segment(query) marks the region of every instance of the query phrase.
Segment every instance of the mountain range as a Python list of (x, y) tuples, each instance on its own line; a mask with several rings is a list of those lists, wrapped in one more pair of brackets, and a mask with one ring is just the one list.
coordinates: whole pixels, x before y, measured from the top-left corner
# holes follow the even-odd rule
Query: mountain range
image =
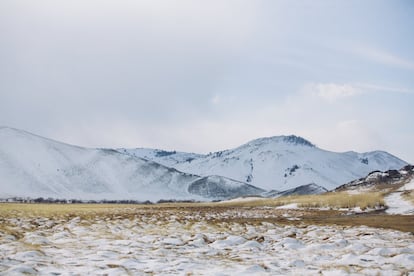
[(234, 149), (205, 154), (200, 154), (152, 149), (101, 149), (87, 148), (70, 145), (32, 134), (25, 131), (7, 127), (0, 127), (0, 198), (22, 197), (97, 200), (120, 200), (157, 201), (162, 199), (185, 200), (218, 200), (249, 195), (278, 196), (293, 193), (320, 193), (361, 177), (375, 170), (398, 169), (408, 164), (389, 153), (379, 151), (366, 153), (347, 152), (337, 153), (322, 150), (303, 138), (295, 136), (279, 136), (254, 140)]
[(248, 183), (263, 189), (282, 191), (313, 183), (330, 190), (356, 179), (362, 177), (375, 170), (385, 171), (392, 169), (399, 169), (408, 163), (384, 151), (378, 151), (359, 153), (351, 151), (342, 153), (327, 151), (319, 148), (307, 140), (301, 137), (291, 135), (289, 136), (279, 136), (257, 139), (233, 149), (225, 150), (203, 155), (199, 154), (143, 148), (131, 149), (118, 149), (119, 152), (127, 154), (131, 156), (144, 158), (187, 173), (191, 173), (203, 176), (214, 175), (221, 175), (242, 182)]
[(123, 154), (111, 149), (89, 149), (62, 143), (35, 135), (24, 131), (6, 127), (0, 127), (0, 198), (20, 197), (72, 199), (95, 200), (110, 199), (125, 200), (156, 201), (161, 199), (188, 200), (198, 200), (221, 199), (252, 194), (260, 194), (263, 190), (247, 184), (220, 176), (214, 176), (202, 177), (197, 175), (180, 172), (176, 170), (148, 160)]

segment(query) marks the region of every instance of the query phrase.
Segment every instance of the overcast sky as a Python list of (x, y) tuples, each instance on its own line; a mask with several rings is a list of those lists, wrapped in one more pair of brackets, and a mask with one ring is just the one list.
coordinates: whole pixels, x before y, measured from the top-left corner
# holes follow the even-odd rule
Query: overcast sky
[(155, 1), (96, 0), (40, 1), (1, 0), (0, 5), (0, 125), (19, 128), (68, 143), (91, 147), (152, 147), (204, 153), (234, 147), (258, 137), (288, 134), (300, 135), (324, 149), (336, 151), (367, 151), (379, 149), (388, 151), (414, 164), (414, 1), (258, 1), (224, 1)]

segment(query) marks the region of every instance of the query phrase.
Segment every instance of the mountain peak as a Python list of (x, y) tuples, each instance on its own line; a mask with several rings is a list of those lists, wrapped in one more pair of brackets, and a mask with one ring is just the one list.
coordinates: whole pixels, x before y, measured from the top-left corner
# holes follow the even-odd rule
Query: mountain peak
[(297, 145), (312, 147), (316, 146), (309, 141), (299, 136), (293, 135), (283, 135), (281, 136), (275, 136), (260, 138), (253, 140), (247, 144), (258, 146), (265, 144), (272, 143), (281, 143)]
[(316, 146), (309, 141), (299, 136), (291, 135), (288, 136), (281, 136), (283, 137), (283, 141), (287, 143), (291, 143), (291, 144), (307, 146), (311, 147), (315, 147)]

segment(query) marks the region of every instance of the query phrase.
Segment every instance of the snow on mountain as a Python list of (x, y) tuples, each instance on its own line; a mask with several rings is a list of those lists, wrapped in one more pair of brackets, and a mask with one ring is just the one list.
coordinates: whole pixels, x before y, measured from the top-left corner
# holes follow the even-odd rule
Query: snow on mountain
[(362, 177), (375, 170), (399, 169), (408, 163), (386, 152), (378, 151), (364, 153), (350, 152), (340, 153), (323, 150), (301, 137), (291, 135), (289, 136), (279, 136), (256, 139), (236, 148), (212, 153), (205, 155), (177, 152), (171, 152), (167, 155), (159, 154), (160, 150), (142, 149), (119, 149), (119, 151), (133, 156), (145, 158), (177, 169), (184, 172), (197, 174), (202, 176), (215, 175), (225, 176), (239, 181), (248, 183), (266, 190), (286, 190), (313, 183), (330, 190), (358, 178)]
[(346, 191), (349, 192), (359, 192), (376, 191), (380, 190), (384, 192), (395, 186), (401, 185), (410, 181), (414, 178), (414, 166), (408, 165), (398, 170), (378, 171), (374, 171), (363, 177), (342, 185), (336, 188), (335, 191), (338, 192)]
[(159, 149), (139, 148), (134, 149), (118, 149), (119, 152), (127, 154), (132, 156), (137, 157), (143, 158), (149, 160), (153, 160), (165, 166), (172, 167), (178, 163), (186, 162), (190, 162), (195, 159), (199, 158), (203, 156), (202, 154), (191, 153), (172, 151), (168, 151)]
[(258, 193), (263, 191), (250, 185), (222, 177), (208, 178), (181, 172), (148, 160), (133, 156), (126, 155), (110, 149), (90, 149), (69, 145), (28, 133), (24, 131), (6, 127), (0, 127), (0, 198), (15, 197), (48, 197), (64, 199), (119, 199), (148, 200), (170, 199), (181, 200), (193, 199), (198, 200), (227, 198), (243, 194)]
[(208, 176), (195, 181), (189, 186), (188, 191), (195, 194), (208, 198), (216, 197), (217, 198), (231, 198), (243, 196), (248, 195), (257, 195), (263, 193), (265, 191), (254, 186), (243, 183), (219, 176)]
[(305, 185), (304, 185), (284, 191), (270, 191), (261, 195), (268, 197), (278, 197), (294, 195), (312, 195), (321, 194), (329, 191), (327, 189), (321, 186), (320, 186), (313, 183)]
[(408, 165), (399, 170), (377, 171), (372, 172), (364, 177), (338, 187), (334, 192), (346, 192), (353, 194), (375, 192), (380, 192), (387, 195), (384, 197), (385, 205), (387, 206), (386, 213), (390, 214), (409, 215), (414, 215), (414, 204), (408, 199), (404, 197), (404, 195), (409, 196), (410, 194), (414, 194), (414, 166)]

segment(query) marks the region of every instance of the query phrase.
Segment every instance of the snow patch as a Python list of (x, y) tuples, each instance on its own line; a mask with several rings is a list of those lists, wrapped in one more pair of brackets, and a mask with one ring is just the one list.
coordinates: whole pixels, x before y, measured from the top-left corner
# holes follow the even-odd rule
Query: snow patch
[(276, 209), (299, 209), (298, 204), (296, 203), (290, 203), (292, 204), (288, 204), (276, 207)]
[[(24, 229), (27, 237), (43, 237), (48, 240), (49, 244), (39, 244), (28, 252), (26, 241), (9, 239), (0, 230), (0, 275), (58, 275), (62, 274), (87, 275), (140, 275), (144, 274), (167, 275), (257, 275), (315, 275), (322, 271), (322, 275), (402, 275), (414, 270), (414, 239), (412, 234), (391, 230), (370, 228), (365, 226), (355, 227), (305, 225), (297, 226), (266, 222), (240, 223), (236, 220), (225, 220), (236, 216), (233, 209), (208, 211), (203, 218), (198, 217), (199, 213), (183, 210), (172, 214), (170, 210), (151, 211), (143, 209), (134, 216), (107, 219), (97, 217), (88, 221), (82, 220), (55, 220), (55, 227), (50, 228), (39, 226), (34, 228), (30, 218), (6, 219), (3, 222), (13, 229)], [(246, 211), (242, 214), (239, 209), (238, 215), (262, 215), (258, 210)], [(220, 224), (209, 222), (208, 217), (220, 218)], [(59, 231), (67, 231), (70, 235), (58, 235)]]
[(405, 185), (399, 189), (395, 192), (390, 193), (389, 195), (384, 198), (385, 202), (388, 207), (389, 208), (385, 211), (389, 214), (409, 215), (413, 215), (414, 213), (414, 204), (411, 202), (406, 200), (402, 197), (402, 193), (405, 191), (414, 190), (414, 178), (411, 182)]

